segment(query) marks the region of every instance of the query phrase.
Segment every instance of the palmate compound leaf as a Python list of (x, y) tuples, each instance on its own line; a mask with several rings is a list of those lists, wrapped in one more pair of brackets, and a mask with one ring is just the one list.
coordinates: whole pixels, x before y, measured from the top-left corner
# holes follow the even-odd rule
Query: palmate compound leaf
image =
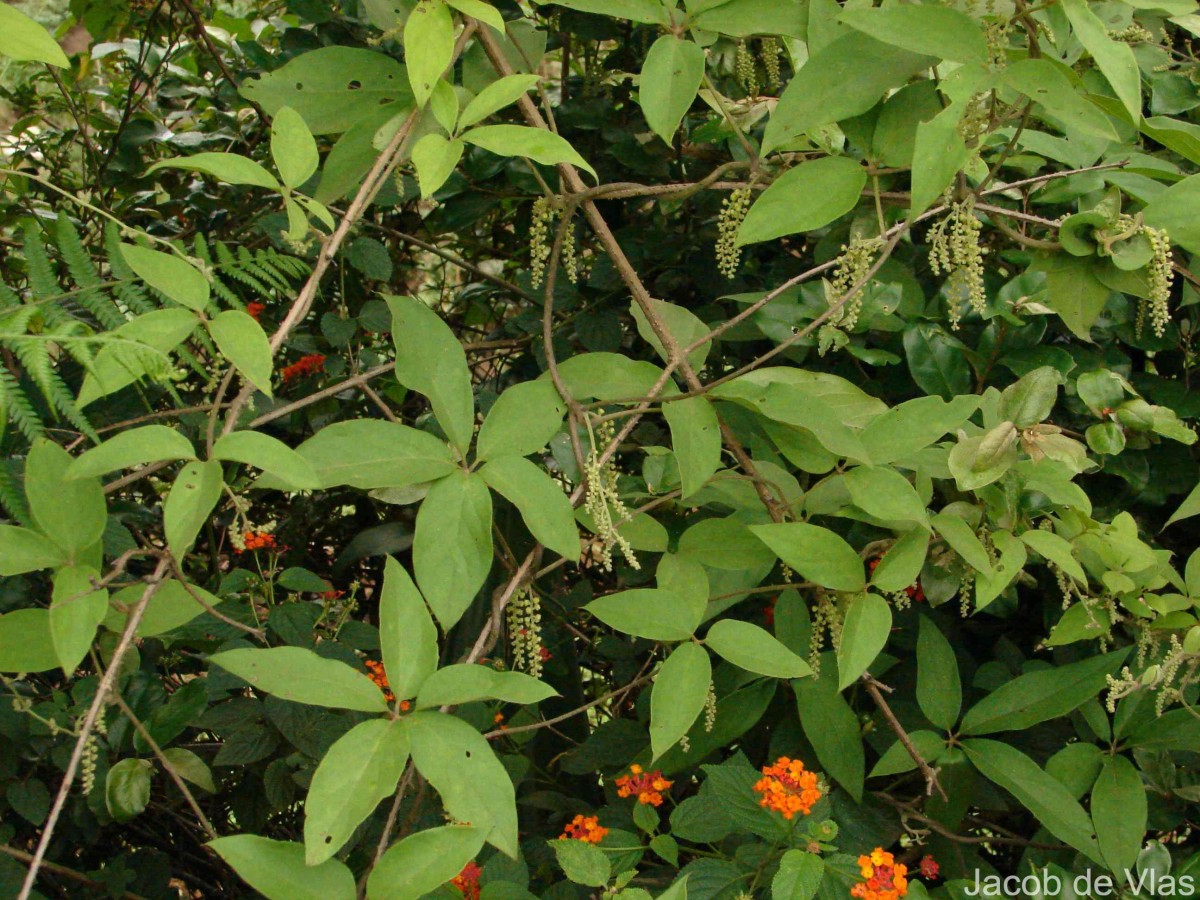
[(383, 589), (380, 596), (379, 617), (380, 643), (383, 661), (391, 689), (397, 698), (403, 700), (415, 697), (425, 680), (437, 670), (439, 652), (437, 629), (421, 595), (406, 569), (389, 555), (385, 561)]
[(456, 824), (421, 830), (392, 845), (372, 870), (367, 883), (367, 900), (416, 900), (451, 880), (460, 873), (466, 864), (476, 856), (483, 844), (487, 833), (485, 828)]

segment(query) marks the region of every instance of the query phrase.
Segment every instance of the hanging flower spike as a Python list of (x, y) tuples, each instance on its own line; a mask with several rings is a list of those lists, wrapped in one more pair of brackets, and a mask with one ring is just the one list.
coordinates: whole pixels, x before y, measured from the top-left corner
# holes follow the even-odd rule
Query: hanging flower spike
[(816, 773), (806, 770), (802, 761), (780, 756), (773, 765), (765, 766), (761, 770), (764, 777), (754, 785), (754, 790), (762, 795), (760, 806), (780, 813), (785, 819), (790, 820), (798, 813), (809, 815), (812, 806), (823, 796), (818, 785)]
[(639, 803), (659, 807), (662, 802), (661, 792), (670, 789), (673, 782), (662, 777), (661, 770), (654, 770), (646, 773), (640, 765), (635, 764), (630, 766), (630, 774), (618, 777), (615, 781), (618, 791), (618, 796), (623, 798), (636, 795)]
[(459, 890), (466, 900), (479, 900), (480, 894), (479, 880), (481, 876), (481, 868), (472, 860), (463, 869), (458, 876), (451, 880), (451, 885)]
[(865, 900), (898, 900), (908, 893), (907, 869), (905, 865), (896, 863), (893, 854), (877, 847), (868, 855), (858, 857), (858, 863), (863, 881), (851, 888), (850, 895)]
[(559, 839), (567, 839), (578, 840), (586, 843), (597, 844), (608, 834), (608, 829), (599, 825), (597, 816), (584, 816), (580, 814), (576, 816), (565, 828)]

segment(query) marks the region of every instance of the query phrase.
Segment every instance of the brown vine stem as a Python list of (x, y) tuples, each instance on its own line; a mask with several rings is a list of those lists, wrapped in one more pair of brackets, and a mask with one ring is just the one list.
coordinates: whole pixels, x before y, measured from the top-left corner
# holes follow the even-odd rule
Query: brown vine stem
[(116, 680), (123, 659), (133, 642), (134, 635), (149, 602), (170, 570), (170, 558), (161, 558), (152, 576), (146, 578), (146, 588), (136, 605), (130, 610), (125, 627), (83, 722), (59, 790), (43, 828), (41, 837), (30, 862), (30, 866), (16, 900), (28, 900), (79, 768), (86, 745), (94, 729), (96, 721)]
[(144, 740), (182, 794), (201, 826), (211, 839), (216, 839), (219, 835), (200, 807), (194, 795), (164, 753), (160, 746), (125, 701), (118, 690), (113, 690), (111, 694), (114, 702), (130, 720), (136, 730)]
[[(373, 201), (398, 164), (409, 137), (422, 115), (422, 108), (415, 107), (400, 126), (365, 178), (362, 185), (334, 231), (322, 245), (312, 272), (269, 341), (272, 352), (277, 353), (290, 333), (308, 314), (316, 297), (321, 280), (351, 231)], [(222, 434), (229, 434), (236, 426), (238, 416), (256, 388), (246, 380), (227, 411)], [(453, 66), (476, 30), (477, 24), (470, 20), (457, 39), (448, 69)], [(223, 397), (219, 393), (215, 401), (219, 405)]]
[(635, 679), (622, 687), (607, 693), (581, 706), (555, 717), (526, 725), (495, 729), (484, 734), (484, 738), (489, 740), (514, 734), (534, 731), (553, 726), (569, 719), (605, 702), (627, 694), (633, 689), (652, 680), (652, 675), (646, 675)]
[(948, 802), (948, 798), (937, 777), (937, 771), (928, 764), (913, 744), (907, 732), (896, 717), (883, 695), (883, 690), (892, 690), (881, 683), (867, 672), (860, 677), (864, 687), (907, 752), (917, 766), (925, 780), (927, 796), (931, 796), (935, 788), (944, 801)]
[[(585, 216), (624, 283), (628, 287), (669, 360), (674, 363), (690, 390), (703, 392), (703, 386), (676, 340), (653, 305), (653, 299), (625, 254), (598, 208), (592, 200), (584, 200), (582, 204)], [(754, 481), (756, 491), (774, 522), (783, 522), (787, 512), (760, 480), (754, 462), (726, 423), (720, 422), (722, 441), (738, 461), (739, 465)], [(506, 55), (485, 27), (479, 31), (479, 40), (494, 68), (502, 76), (513, 75), (513, 70)], [(523, 96), (517, 101), (522, 114), (530, 126), (549, 131), (548, 124), (528, 96)], [(558, 166), (562, 180), (571, 193), (585, 192), (587, 188), (575, 167), (567, 162)]]
[[(53, 862), (43, 861), (42, 866), (46, 871), (94, 889), (107, 891), (108, 886), (89, 877), (85, 874)], [(24, 851), (6, 844), (0, 844), (0, 853), (22, 862), (29, 863), (33, 860), (33, 856)], [(124, 891), (120, 895), (123, 900), (149, 900), (141, 895), (132, 892)]]
[[(940, 835), (952, 841), (963, 844), (980, 845), (992, 844), (1027, 847), (1054, 851), (1069, 849), (1067, 845), (1038, 842), (1014, 836), (992, 835), (981, 836), (963, 835), (953, 831), (937, 820), (914, 809), (911, 804), (900, 800), (885, 792), (877, 791), (871, 795), (901, 812), (901, 816), (914, 819)], [(994, 827), (987, 825), (981, 827)]]

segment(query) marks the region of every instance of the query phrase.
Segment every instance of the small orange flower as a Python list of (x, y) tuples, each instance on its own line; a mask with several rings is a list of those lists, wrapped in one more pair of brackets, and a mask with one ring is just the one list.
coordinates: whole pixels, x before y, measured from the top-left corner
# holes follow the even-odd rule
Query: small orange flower
[(244, 534), (243, 539), (245, 549), (249, 551), (254, 551), (262, 549), (272, 550), (277, 549), (277, 544), (274, 536), (270, 533), (249, 531)]
[(781, 813), (785, 819), (790, 820), (798, 813), (809, 814), (812, 806), (823, 796), (818, 786), (816, 772), (806, 771), (802, 761), (780, 756), (773, 765), (762, 767), (763, 777), (754, 786), (754, 790), (762, 795), (760, 806)]
[(407, 712), (411, 709), (411, 704), (409, 700), (401, 700), (399, 704), (399, 708), (401, 712)]
[(907, 868), (904, 864), (895, 863), (893, 854), (877, 847), (868, 855), (860, 856), (857, 860), (863, 880), (850, 889), (851, 896), (865, 900), (898, 900), (908, 893)]
[(659, 807), (662, 802), (661, 792), (667, 790), (672, 786), (673, 782), (662, 777), (661, 770), (654, 770), (646, 773), (639, 764), (630, 765), (630, 774), (619, 777), (615, 779), (619, 797), (636, 796), (639, 803)]
[(599, 825), (597, 816), (590, 816), (576, 815), (572, 821), (566, 826), (560, 839), (572, 839), (593, 844), (599, 843), (608, 833), (608, 829)]
[(311, 354), (303, 357), (296, 362), (281, 369), (282, 381), (287, 384), (304, 376), (323, 372), (326, 358), (323, 354)]
[(481, 868), (472, 860), (463, 869), (451, 882), (452, 886), (458, 888), (465, 900), (479, 900), (480, 894), (479, 880), (481, 876)]
[(259, 321), (262, 313), (266, 308), (266, 304), (259, 302), (251, 302), (247, 304), (246, 309), (247, 314), (256, 321)]
[(390, 687), (384, 667), (379, 661), (367, 660), (365, 664), (369, 671), (368, 676), (372, 682), (376, 684), (384, 694), (385, 698), (388, 702), (392, 702), (396, 699)]

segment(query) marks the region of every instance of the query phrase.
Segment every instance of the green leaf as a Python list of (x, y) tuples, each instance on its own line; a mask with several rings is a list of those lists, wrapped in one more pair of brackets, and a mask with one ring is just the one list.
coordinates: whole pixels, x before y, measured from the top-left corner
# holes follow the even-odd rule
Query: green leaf
[(387, 708), (382, 692), (367, 676), (338, 660), (325, 658), (308, 649), (299, 647), (277, 647), (265, 649), (238, 649), (213, 654), (208, 660), (247, 682), (256, 689), (293, 702), (337, 709), (349, 709), (367, 712), (385, 712)]
[[(623, 354), (603, 352), (596, 352), (577, 355), (559, 363), (559, 373), (571, 397), (581, 401), (592, 399), (608, 401), (636, 399), (647, 395), (662, 373), (662, 369), (650, 362), (631, 359)], [(549, 372), (541, 377), (550, 382)]]
[(968, 710), (963, 718), (961, 732), (968, 735), (987, 734), (1012, 730), (1024, 730), (1044, 721), (1066, 715), (1102, 691), (1106, 684), (1106, 676), (1116, 671), (1128, 655), (1129, 647), (1106, 654), (1088, 658), (1076, 663), (1032, 672), (1020, 676), (999, 687)]
[(884, 599), (876, 594), (868, 592), (853, 596), (846, 611), (837, 656), (839, 676), (838, 690), (842, 690), (854, 682), (866, 671), (886, 644), (892, 627), (892, 617), (891, 608)]
[(65, 674), (70, 677), (87, 654), (96, 632), (108, 609), (108, 591), (94, 588), (93, 581), (99, 581), (99, 572), (90, 567), (68, 566), (55, 573), (49, 619), (52, 639), (58, 661)]
[(660, 36), (651, 47), (643, 62), (639, 84), (639, 103), (651, 129), (670, 146), (682, 119), (694, 101), (703, 78), (705, 67), (705, 53), (699, 44), (670, 34)]
[(15, 673), (29, 673), (46, 671), (60, 667), (51, 632), (49, 612), (42, 608), (18, 609), (0, 616), (0, 672)]
[(383, 52), (344, 46), (326, 46), (299, 54), (282, 66), (258, 78), (245, 81), (240, 90), (244, 97), (260, 104), (270, 116), (285, 106), (293, 108), (303, 117), (312, 134), (318, 135), (344, 132), (388, 105), (393, 105), (398, 115), (413, 103), (405, 67)]
[(844, 788), (856, 802), (861, 802), (865, 767), (865, 761), (860, 724), (857, 716), (840, 693), (833, 671), (834, 663), (833, 654), (822, 654), (822, 677), (795, 680), (791, 682), (796, 698), (800, 722), (805, 735), (811, 744), (824, 771)]
[(514, 787), (511, 779), (485, 739), (472, 727), (458, 717), (434, 712), (418, 712), (405, 719), (409, 729), (412, 758), (418, 770), (441, 796), (444, 807), (453, 819), (480, 827), (491, 827), (486, 840), (500, 851), (515, 859), (518, 852), (518, 830)]
[(134, 758), (128, 758), (115, 763), (107, 772), (105, 783), (105, 799), (108, 812), (115, 821), (124, 822), (135, 817), (145, 810), (150, 798), (153, 764), (146, 760)]
[(466, 106), (459, 119), (459, 128), (467, 128), (476, 124), (494, 113), (511, 105), (536, 86), (540, 77), (535, 74), (514, 74), (500, 79), (484, 87)]
[(86, 374), (77, 399), (80, 406), (85, 406), (99, 398), (115, 392), (146, 375), (148, 358), (158, 354), (161, 361), (166, 364), (168, 353), (186, 340), (200, 323), (198, 317), (188, 309), (170, 308), (146, 313), (110, 332), (112, 336), (141, 345), (136, 347), (126, 343), (103, 346), (94, 359), (91, 371)]
[(1088, 579), (1081, 565), (1074, 557), (1071, 544), (1055, 533), (1041, 529), (1030, 529), (1019, 537), (1028, 547), (1056, 565), (1082, 585), (1086, 585)]
[(686, 599), (667, 590), (639, 588), (608, 595), (593, 601), (584, 607), (594, 616), (619, 632), (658, 641), (682, 641), (690, 639), (694, 630), (700, 623), (702, 612)]
[(103, 475), (116, 470), (138, 466), (153, 462), (177, 460), (195, 460), (195, 455), (191, 442), (177, 430), (164, 425), (147, 425), (119, 433), (76, 458), (66, 470), (65, 477), (71, 479)]
[(1002, 391), (999, 415), (1004, 419), (1012, 422), (1019, 428), (1026, 428), (1043, 422), (1050, 414), (1057, 399), (1058, 387), (1063, 379), (1058, 370), (1044, 365), (1028, 373)]
[(776, 678), (798, 678), (811, 675), (812, 671), (808, 664), (768, 632), (754, 624), (734, 619), (721, 619), (710, 628), (705, 638), (705, 644), (724, 659), (749, 672)]
[(916, 697), (922, 711), (929, 721), (940, 728), (949, 731), (957, 721), (961, 709), (962, 691), (957, 661), (952, 646), (932, 619), (922, 616), (920, 620), (917, 644), (917, 674)]
[(917, 582), (928, 552), (929, 534), (924, 528), (918, 527), (901, 536), (881, 558), (871, 574), (871, 585), (883, 593), (892, 593), (905, 590)]
[(969, 394), (971, 390), (971, 379), (970, 370), (965, 358), (961, 342), (945, 333), (937, 324), (921, 323), (908, 328), (904, 332), (903, 343), (907, 365), (914, 381), (925, 392), (951, 402), (959, 395)]
[(0, 5), (0, 55), (20, 61), (42, 62), (50, 65), (66, 68), (70, 65), (68, 58), (58, 44), (43, 26), (11, 6)]
[(476, 456), (480, 461), (503, 455), (527, 456), (543, 449), (562, 426), (566, 406), (551, 380), (538, 380), (517, 383), (506, 389), (491, 408), (479, 430), (476, 446)]
[(221, 464), (216, 459), (203, 462), (190, 462), (180, 469), (163, 504), (164, 527), (169, 548), (177, 559), (182, 560), (191, 547), (204, 524), (208, 519), (221, 496), (224, 480)]
[(987, 40), (977, 21), (964, 13), (947, 7), (927, 5), (897, 6), (882, 8), (867, 8), (845, 9), (837, 19), (881, 42), (916, 53), (961, 63), (983, 63), (987, 56)]
[(147, 168), (147, 175), (166, 168), (198, 172), (212, 176), (221, 181), (231, 184), (255, 186), (277, 191), (281, 189), (279, 182), (265, 167), (247, 157), (231, 153), (207, 152), (184, 157), (162, 160)]
[(284, 106), (275, 113), (271, 128), (271, 155), (285, 187), (294, 190), (308, 181), (317, 170), (319, 163), (317, 145), (302, 116), (290, 107)]
[(560, 0), (554, 0), (554, 5), (576, 10), (647, 24), (667, 25), (668, 21), (666, 9), (658, 0)]
[(508, 157), (526, 157), (544, 165), (570, 164), (582, 168), (597, 178), (595, 171), (563, 137), (544, 129), (517, 125), (494, 125), (477, 127), (461, 134), (461, 139), (498, 155)]
[(825, 864), (819, 855), (802, 850), (793, 849), (785, 851), (780, 861), (779, 868), (771, 884), (771, 892), (772, 900), (814, 900), (825, 874)]
[(42, 535), (32, 530), (8, 525), (0, 525), (0, 576), (7, 577), (37, 570), (57, 567), (65, 563), (62, 551), (51, 541)]
[(358, 827), (375, 809), (381, 800), (393, 793), (408, 761), (408, 734), (397, 719), (375, 718), (358, 724), (343, 735), (328, 750), (314, 773), (304, 806), (305, 864), (310, 867), (319, 865), (334, 856), (350, 839)]
[(476, 855), (484, 843), (487, 829), (466, 825), (448, 825), (419, 831), (392, 845), (370, 872), (367, 884), (368, 900), (417, 900), (457, 876)]
[(444, 630), (449, 630), (469, 607), (486, 578), (492, 563), (492, 502), (486, 483), (479, 475), (457, 472), (433, 484), (417, 514), (413, 548), (414, 574), (421, 591)]
[[(884, 753), (868, 775), (872, 778), (892, 776), (912, 771), (918, 767), (902, 741), (896, 740)], [(927, 761), (933, 759), (945, 750), (946, 744), (943, 737), (934, 732), (926, 730), (919, 730), (909, 733), (908, 737), (919, 755)]]
[(971, 739), (962, 744), (972, 764), (988, 779), (1012, 793), (1054, 836), (1069, 844), (1099, 864), (1104, 865), (1099, 849), (1093, 837), (1092, 824), (1087, 814), (1059, 781), (1046, 773), (1025, 754), (1003, 743), (982, 739)]
[(1192, 253), (1200, 253), (1200, 222), (1195, 215), (1196, 204), (1200, 202), (1200, 175), (1192, 175), (1172, 185), (1147, 204), (1143, 212), (1146, 224), (1156, 228), (1165, 229), (1169, 234), (1172, 241)]
[(897, 405), (870, 421), (860, 435), (862, 444), (873, 464), (884, 465), (914, 454), (962, 426), (978, 408), (980, 397), (971, 395), (957, 395), (947, 402), (936, 396), (920, 397)]
[(913, 53), (879, 41), (858, 31), (850, 31), (834, 40), (811, 56), (792, 79), (781, 96), (766, 129), (762, 150), (765, 155), (795, 138), (820, 126), (862, 114), (872, 108), (888, 90), (905, 84), (911, 76), (936, 64), (935, 58)]
[(175, 747), (162, 750), (164, 758), (182, 779), (191, 783), (210, 793), (215, 793), (216, 789), (210, 768), (199, 756), (187, 749)]
[(981, 573), (976, 580), (976, 610), (983, 609), (995, 599), (1020, 573), (1026, 562), (1028, 555), (1024, 544), (1006, 531), (994, 531), (991, 535), (991, 541), (1000, 554), (999, 560), (995, 565), (991, 574)]
[(612, 875), (610, 862), (602, 850), (588, 842), (569, 839), (560, 839), (549, 842), (564, 873), (572, 883), (600, 888), (607, 884)]
[(522, 672), (512, 671), (499, 672), (487, 666), (476, 664), (459, 664), (442, 667), (428, 677), (422, 684), (417, 696), (417, 708), (427, 708), (445, 706), (456, 706), (481, 700), (490, 699), (523, 705), (534, 704), (558, 694), (552, 687)]
[(1091, 798), (1091, 817), (1100, 851), (1112, 872), (1122, 873), (1133, 869), (1145, 837), (1148, 813), (1147, 790), (1138, 771), (1126, 757), (1118, 754), (1108, 757), (1092, 789)]
[(852, 592), (859, 591), (865, 586), (863, 563), (857, 552), (837, 534), (825, 528), (804, 523), (788, 523), (750, 526), (750, 530), (766, 544), (785, 563), (805, 578), (833, 590)]
[(1134, 53), (1129, 44), (1117, 41), (1110, 37), (1107, 25), (1091, 9), (1086, 0), (1063, 0), (1063, 9), (1070, 23), (1075, 35), (1091, 55), (1129, 114), (1134, 124), (1140, 123), (1142, 112), (1141, 77)]
[(943, 512), (933, 517), (932, 524), (939, 534), (960, 557), (978, 572), (989, 574), (993, 571), (989, 555), (973, 529), (960, 516)]
[(481, 0), (448, 0), (450, 5), (464, 14), (480, 20), (503, 34), (505, 30), (505, 22), (500, 12), (491, 5)]
[(960, 438), (947, 459), (947, 465), (961, 491), (975, 491), (998, 480), (1018, 462), (1018, 432), (1012, 422), (1004, 421), (983, 435), (967, 438), (960, 433)]
[(436, 671), (439, 655), (437, 630), (424, 601), (406, 569), (389, 555), (385, 560), (384, 581), (379, 603), (379, 622), (380, 644), (385, 671), (393, 694), (402, 700), (414, 697), (426, 679)]
[(866, 513), (885, 522), (915, 522), (928, 525), (928, 516), (925, 505), (908, 479), (894, 469), (883, 467), (862, 466), (852, 469), (844, 475), (844, 482), (854, 504)]
[[(912, 160), (912, 187), (908, 216), (910, 222), (926, 211), (943, 193), (970, 160), (971, 153), (958, 129), (968, 102), (964, 101), (951, 105), (927, 121), (918, 122), (914, 134)], [(894, 7), (895, 12), (904, 9), (955, 12), (945, 7), (915, 7)]]
[(1113, 141), (1117, 136), (1107, 116), (1095, 105), (1086, 100), (1058, 66), (1046, 59), (1027, 58), (1013, 63), (1006, 68), (1002, 76), (1003, 82), (1036, 102), (1052, 116), (1062, 121), (1068, 136), (1090, 137)]
[(323, 487), (328, 488), (345, 485), (365, 490), (387, 487), (405, 487), (443, 478), (455, 470), (454, 460), (446, 444), (431, 434), (400, 424), (378, 419), (358, 419), (328, 425), (298, 447), (296, 451), (312, 465)]
[(681, 498), (686, 499), (704, 486), (720, 466), (722, 439), (719, 421), (711, 403), (706, 397), (700, 396), (662, 404), (662, 410), (671, 432), (672, 449), (679, 467), (682, 486)]
[(696, 643), (684, 642), (674, 649), (656, 673), (650, 700), (650, 736), (652, 751), (652, 761), (657, 759), (687, 734), (706, 704), (712, 672), (708, 653)]
[(458, 139), (448, 140), (438, 133), (430, 133), (421, 138), (413, 147), (411, 157), (416, 169), (422, 197), (427, 199), (443, 186), (453, 172), (464, 152), (464, 143)]
[(247, 834), (217, 838), (208, 844), (243, 880), (269, 900), (352, 900), (356, 897), (354, 876), (342, 861), (331, 859), (315, 867), (305, 866), (305, 848), (301, 843), (277, 841), (255, 835)]
[(212, 459), (232, 461), (250, 465), (274, 476), (297, 490), (315, 490), (323, 485), (311, 463), (304, 457), (278, 439), (261, 432), (249, 431), (235, 431), (217, 438), (212, 450)]
[(273, 355), (269, 341), (261, 325), (246, 313), (240, 310), (226, 310), (207, 322), (209, 332), (221, 353), (253, 386), (268, 396), (272, 396), (271, 380)]
[[(200, 601), (214, 608), (221, 603), (221, 599), (196, 585), (185, 585), (174, 578), (161, 583), (153, 593), (135, 633), (138, 638), (151, 637), (166, 633), (188, 623), (205, 613)], [(140, 600), (146, 589), (145, 584), (134, 584), (114, 594), (112, 599), (128, 608)], [(109, 609), (104, 619), (104, 627), (119, 633), (125, 626), (127, 615), (114, 607)]]
[(392, 334), (397, 347), (396, 376), (401, 384), (426, 396), (429, 400), (440, 425), (455, 446), (465, 455), (473, 436), (474, 400), (470, 373), (463, 348), (454, 333), (438, 314), (423, 303), (410, 297), (385, 296), (392, 316)]
[(132, 244), (120, 244), (121, 256), (132, 270), (148, 285), (182, 306), (197, 311), (204, 311), (208, 305), (210, 297), (210, 287), (206, 278), (199, 270), (179, 256)]
[(1200, 484), (1197, 484), (1169, 518), (1164, 526), (1164, 528), (1178, 521), (1200, 514)]
[[(753, 203), (738, 231), (736, 245), (743, 246), (791, 234), (808, 232), (824, 227), (854, 209), (858, 204), (867, 179), (867, 172), (857, 161), (847, 157), (824, 157), (799, 164), (774, 181)], [(807, 64), (801, 71), (809, 69)]]
[(72, 557), (96, 544), (103, 534), (107, 517), (104, 495), (99, 480), (94, 478), (66, 479), (66, 473), (72, 462), (70, 455), (55, 443), (41, 438), (33, 444), (26, 459), (25, 472), (25, 490), (33, 520), (41, 531)]
[(405, 62), (412, 91), (418, 108), (425, 106), (442, 74), (451, 64), (454, 46), (454, 25), (450, 7), (441, 0), (421, 0), (405, 22), (404, 37)]
[(807, 35), (808, 5), (798, 0), (726, 0), (726, 2), (702, 2), (689, 5), (691, 24), (698, 29), (738, 38), (766, 34), (776, 34), (804, 40)]
[(1045, 303), (1056, 312), (1071, 331), (1082, 340), (1089, 341), (1091, 327), (1103, 310), (1111, 292), (1094, 274), (1092, 260), (1059, 253), (1036, 258), (1027, 272), (1045, 274), (1046, 292), (1042, 295)]
[(570, 500), (558, 483), (532, 462), (520, 456), (496, 456), (480, 469), (479, 474), (487, 484), (515, 505), (533, 536), (547, 548), (571, 561), (578, 561), (581, 552), (580, 541)]
[[(710, 329), (696, 314), (683, 306), (649, 297), (649, 305), (679, 347), (689, 346), (707, 335)], [(632, 301), (630, 309), (640, 336), (653, 346), (661, 359), (668, 361), (671, 355), (654, 330), (641, 304)], [(711, 342), (706, 341), (686, 355), (687, 362), (695, 370), (702, 369), (711, 348)]]

